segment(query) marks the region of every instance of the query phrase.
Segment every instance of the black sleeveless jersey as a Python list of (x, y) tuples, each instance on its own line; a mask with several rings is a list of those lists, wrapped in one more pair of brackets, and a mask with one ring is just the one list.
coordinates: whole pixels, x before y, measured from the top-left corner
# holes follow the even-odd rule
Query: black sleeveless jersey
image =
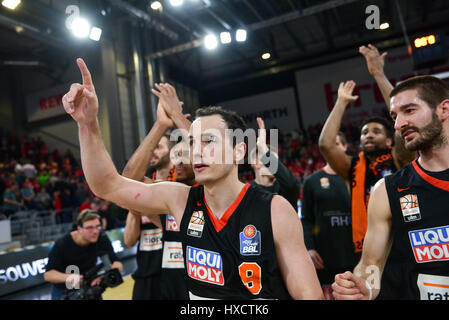
[(211, 213), (205, 201), (203, 186), (191, 187), (181, 224), (181, 233), (183, 237), (183, 250), (188, 278), (188, 286), (191, 299), (226, 299), (230, 300), (245, 299), (291, 299), (282, 279), (277, 259), (273, 236), (271, 220), (271, 202), (273, 194), (246, 184), (237, 198), (219, 220)]
[(144, 278), (152, 276), (161, 272), (162, 251), (163, 247), (162, 238), (162, 230), (152, 223), (150, 219), (145, 216), (141, 216), (141, 234), (137, 249), (136, 259), (137, 263), (137, 270), (133, 273), (133, 278)]
[(163, 243), (162, 271), (161, 282), (162, 299), (175, 300), (185, 300), (189, 299), (186, 274), (182, 248), (182, 235), (180, 234), (180, 230), (173, 216), (166, 214), (160, 216), (163, 229), (163, 235), (162, 239)]
[(392, 248), (402, 262), (401, 298), (406, 299), (437, 300), (449, 300), (449, 170), (434, 173), (423, 170), (415, 159), (414, 161), (395, 174), (385, 178), (386, 188), (388, 195), (392, 215), (393, 237), (393, 243)]

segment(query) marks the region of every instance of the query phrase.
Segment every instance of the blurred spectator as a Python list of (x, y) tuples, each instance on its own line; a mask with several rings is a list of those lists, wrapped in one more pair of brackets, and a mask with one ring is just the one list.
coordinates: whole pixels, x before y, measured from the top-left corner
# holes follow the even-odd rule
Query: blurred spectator
[(40, 189), (35, 198), (35, 203), (37, 211), (38, 210), (48, 210), (52, 209), (52, 201), (50, 196), (47, 192), (45, 187), (44, 187)]
[(37, 171), (35, 165), (29, 162), (31, 161), (27, 160), (26, 164), (23, 167), (23, 172), (24, 174), (27, 178), (34, 179), (34, 178), (37, 173)]
[(25, 178), (27, 179), (23, 182), (22, 187), (20, 190), (21, 196), (22, 194), (23, 201), (25, 208), (26, 209), (30, 210), (35, 208), (34, 202), (35, 194), (32, 183), (31, 184), (28, 178)]
[(13, 181), (14, 182), (11, 182), (9, 187), (5, 190), (3, 197), (3, 213), (8, 217), (12, 214), (20, 210), (24, 206), (23, 202), (20, 201), (17, 196), (18, 186), (17, 182)]

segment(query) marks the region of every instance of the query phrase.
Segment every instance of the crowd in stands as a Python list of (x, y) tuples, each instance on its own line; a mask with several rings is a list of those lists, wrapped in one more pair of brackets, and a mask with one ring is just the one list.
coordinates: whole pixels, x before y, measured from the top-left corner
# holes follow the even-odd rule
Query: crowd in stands
[[(44, 141), (39, 138), (20, 138), (13, 134), (5, 132), (0, 129), (0, 217), (7, 218), (16, 212), (25, 210), (50, 211), (55, 217), (56, 223), (60, 224), (74, 221), (72, 212), (78, 213), (85, 209), (91, 209), (98, 210), (103, 217), (103, 227), (108, 230), (125, 225), (127, 211), (111, 203), (98, 198), (93, 195), (85, 181), (79, 160), (76, 159), (69, 149), (62, 153), (58, 150), (50, 152)], [(306, 130), (297, 130), (285, 133), (279, 131), (278, 153), (281, 160), (298, 179), (298, 183), (302, 183), (307, 176), (323, 167), (325, 163), (318, 146), (318, 140), (323, 124), (309, 126)], [(342, 128), (351, 147), (351, 152), (357, 152), (359, 128), (349, 124)], [(248, 182), (254, 179), (254, 173), (249, 164), (240, 166), (240, 177), (242, 181)]]
[(6, 132), (0, 129), (0, 217), (7, 218), (19, 211), (31, 210), (40, 211), (50, 211), (58, 224), (73, 222), (73, 212), (78, 213), (85, 209), (91, 209), (98, 210), (103, 217), (103, 227), (108, 230), (124, 226), (126, 219), (126, 211), (109, 202), (96, 198), (89, 189), (81, 169), (80, 161), (75, 158), (69, 149), (63, 154), (56, 150), (50, 152), (44, 141), (39, 138), (19, 138), (14, 134)]

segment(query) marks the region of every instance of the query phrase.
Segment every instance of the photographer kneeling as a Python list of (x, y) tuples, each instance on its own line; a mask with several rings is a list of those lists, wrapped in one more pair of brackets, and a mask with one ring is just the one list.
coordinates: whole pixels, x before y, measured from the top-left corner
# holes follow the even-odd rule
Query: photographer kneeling
[[(115, 286), (109, 283), (113, 282), (117, 285), (122, 282), (120, 273), (123, 269), (123, 266), (114, 252), (110, 241), (106, 234), (101, 233), (101, 218), (94, 210), (85, 210), (78, 215), (77, 222), (77, 230), (71, 232), (58, 239), (49, 253), (44, 280), (53, 284), (51, 294), (53, 300), (68, 299), (101, 299), (101, 294), (107, 287)], [(107, 272), (103, 275), (97, 277), (99, 257), (101, 259)], [(72, 289), (82, 289), (75, 291)]]

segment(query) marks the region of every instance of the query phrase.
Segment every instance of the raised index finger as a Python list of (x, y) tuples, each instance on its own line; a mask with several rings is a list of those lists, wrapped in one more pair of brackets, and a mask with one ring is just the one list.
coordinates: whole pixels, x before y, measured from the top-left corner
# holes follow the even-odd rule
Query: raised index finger
[(83, 59), (79, 58), (77, 59), (77, 63), (81, 73), (83, 82), (83, 86), (87, 89), (92, 92), (94, 91), (94, 87), (90, 72), (85, 63)]

